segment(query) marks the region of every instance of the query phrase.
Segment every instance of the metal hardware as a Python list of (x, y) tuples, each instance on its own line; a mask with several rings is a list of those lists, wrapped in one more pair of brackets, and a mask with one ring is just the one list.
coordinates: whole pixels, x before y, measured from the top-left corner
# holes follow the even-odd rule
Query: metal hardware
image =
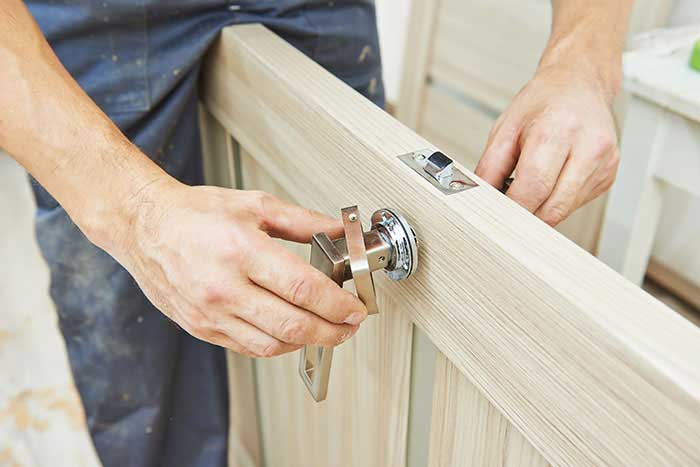
[(505, 194), (510, 188), (510, 187), (514, 181), (514, 178), (510, 177), (505, 179), (502, 187), (500, 191)]
[(459, 169), (454, 164), (453, 160), (441, 152), (430, 149), (425, 149), (398, 156), (401, 161), (445, 194), (454, 194), (478, 186), (478, 185)]
[(387, 274), (391, 280), (404, 280), (414, 273), (417, 267), (417, 242), (415, 233), (404, 217), (400, 214), (387, 209), (380, 209), (373, 214), (371, 220), (372, 224), (372, 228), (371, 232), (377, 232), (391, 243), (391, 250), (392, 254), (390, 263), (386, 269)]
[[(371, 216), (372, 226), (369, 232), (363, 232), (357, 206), (342, 209), (345, 237), (332, 240), (324, 233), (315, 234), (312, 239), (312, 245), (310, 259), (311, 264), (329, 277), (341, 287), (345, 280), (353, 279), (358, 295), (372, 315), (378, 312), (374, 285), (371, 273), (383, 268), (391, 280), (402, 280), (408, 278), (417, 268), (417, 243), (414, 231), (403, 216), (391, 209), (380, 209)], [(308, 345), (302, 348), (300, 357), (299, 374), (316, 402), (326, 399), (332, 359), (333, 348)]]
[(435, 152), (427, 158), (424, 170), (430, 174), (433, 178), (442, 184), (446, 181), (451, 181), (453, 176), (453, 168), (454, 164), (451, 159), (440, 152)]
[(365, 305), (369, 314), (374, 314), (378, 312), (377, 308), (374, 284), (369, 266), (366, 248), (364, 242), (364, 237), (361, 223), (359, 221), (359, 214), (357, 206), (353, 206), (341, 210), (343, 220), (347, 253), (349, 260), (350, 269), (358, 296)]

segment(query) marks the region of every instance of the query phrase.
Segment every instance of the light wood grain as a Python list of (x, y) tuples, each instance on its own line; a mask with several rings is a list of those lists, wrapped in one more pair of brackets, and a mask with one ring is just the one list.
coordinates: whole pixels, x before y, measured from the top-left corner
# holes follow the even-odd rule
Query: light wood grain
[(430, 145), (260, 25), (226, 28), (211, 57), (205, 78), (206, 106), (297, 202), (330, 213), (355, 202), (365, 214), (385, 205), (400, 209), (412, 222), (421, 241), (421, 266), (416, 276), (401, 284), (377, 278), (378, 296), (392, 299), (396, 307), (409, 314), (453, 364), (554, 464), (686, 465), (700, 462), (700, 447), (695, 438), (700, 429), (700, 372), (696, 356), (700, 354), (700, 331), (486, 184), (453, 196), (444, 196), (399, 161), (395, 156)]
[(447, 359), (444, 355), (439, 354), (437, 358), (433, 399), (433, 416), (431, 426), (429, 467), (442, 467), (481, 466), (488, 467), (548, 467), (548, 463), (501, 413)]
[(231, 352), (227, 352), (227, 367), (229, 379), (229, 442), (228, 451), (229, 467), (250, 467), (262, 465), (262, 448), (258, 415), (256, 384), (252, 358)]
[[(255, 364), (258, 384), (258, 401), (261, 418), (265, 463), (269, 466), (325, 466), (336, 465), (359, 466), (397, 466), (405, 464), (412, 329), (412, 322), (395, 305), (389, 295), (379, 296), (378, 302), (381, 313), (367, 320), (352, 341), (335, 349), (328, 398), (323, 404), (314, 402), (298, 375), (298, 353), (270, 360), (257, 360)], [(242, 177), (245, 188), (264, 190), (290, 202), (294, 200), (275, 180), (274, 176), (243, 151), (241, 161)], [(308, 260), (308, 246), (286, 243), (291, 250)]]
[(407, 73), (403, 73), (399, 101), (396, 110), (397, 118), (411, 128), (416, 128), (423, 105), (425, 85), (432, 47), (433, 32), (437, 13), (441, 0), (418, 0), (411, 3), (410, 23), (409, 25), (403, 64), (405, 70), (411, 70)]
[(210, 113), (201, 104), (199, 107), (199, 124), (201, 135), (201, 140), (204, 176), (205, 182), (209, 185), (224, 187), (231, 187), (235, 188), (237, 184), (234, 140)]
[[(250, 467), (262, 465), (262, 455), (258, 416), (256, 389), (252, 358), (231, 352), (227, 352), (227, 368), (229, 384), (229, 444), (228, 455), (230, 467)], [(231, 188), (240, 188), (240, 173), (239, 175), (240, 155), (237, 144), (232, 137), (204, 107), (200, 105), (199, 116), (202, 139), (202, 152), (205, 184)]]

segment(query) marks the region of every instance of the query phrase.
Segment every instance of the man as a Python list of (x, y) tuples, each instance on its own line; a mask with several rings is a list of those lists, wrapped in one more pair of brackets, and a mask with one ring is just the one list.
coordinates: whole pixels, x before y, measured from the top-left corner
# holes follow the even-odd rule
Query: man
[[(203, 55), (223, 26), (260, 21), (380, 106), (383, 94), (374, 8), (370, 0), (264, 0), (82, 1), (30, 0), (4, 0), (0, 5), (0, 145), (32, 174), (38, 206), (37, 234), (52, 273), (51, 294), (57, 305), (61, 327), (97, 451), (104, 465), (224, 466), (226, 454), (227, 405), (223, 347), (249, 355), (269, 357), (298, 349), (303, 344), (337, 345), (351, 337), (367, 314), (363, 304), (303, 261), (285, 252), (270, 237), (306, 242), (314, 232), (340, 233), (340, 222), (260, 193), (196, 186), (202, 183), (196, 111), (198, 74)], [(631, 0), (553, 1), (555, 14), (551, 40), (536, 74), (496, 124), (476, 173), (498, 187), (515, 168), (518, 176), (507, 194), (552, 225), (611, 186), (618, 160), (610, 104), (619, 87), (620, 57)], [(365, 61), (350, 60), (368, 47)]]

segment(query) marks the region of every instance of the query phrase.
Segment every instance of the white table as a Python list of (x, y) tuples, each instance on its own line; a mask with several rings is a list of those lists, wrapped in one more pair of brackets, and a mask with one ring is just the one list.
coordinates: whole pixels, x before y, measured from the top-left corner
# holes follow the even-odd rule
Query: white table
[[(688, 65), (692, 43), (700, 37), (700, 24), (692, 27), (650, 32), (636, 38), (638, 48), (624, 55), (624, 87), (631, 95), (625, 118), (621, 147), (621, 164), (616, 183), (611, 191), (602, 229), (598, 257), (636, 284), (641, 284), (646, 270), (661, 214), (666, 188), (670, 185), (700, 198), (700, 73), (690, 69)], [(696, 248), (700, 248), (700, 232), (698, 232)]]

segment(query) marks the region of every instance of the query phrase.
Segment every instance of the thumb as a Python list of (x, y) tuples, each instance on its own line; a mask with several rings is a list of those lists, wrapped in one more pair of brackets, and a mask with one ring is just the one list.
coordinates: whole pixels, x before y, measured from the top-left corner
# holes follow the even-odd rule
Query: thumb
[(333, 238), (341, 236), (343, 232), (343, 225), (341, 219), (335, 219), (313, 210), (282, 201), (272, 196), (265, 198), (263, 209), (263, 216), (261, 226), (270, 236), (296, 242), (309, 243), (315, 233), (324, 232)]

